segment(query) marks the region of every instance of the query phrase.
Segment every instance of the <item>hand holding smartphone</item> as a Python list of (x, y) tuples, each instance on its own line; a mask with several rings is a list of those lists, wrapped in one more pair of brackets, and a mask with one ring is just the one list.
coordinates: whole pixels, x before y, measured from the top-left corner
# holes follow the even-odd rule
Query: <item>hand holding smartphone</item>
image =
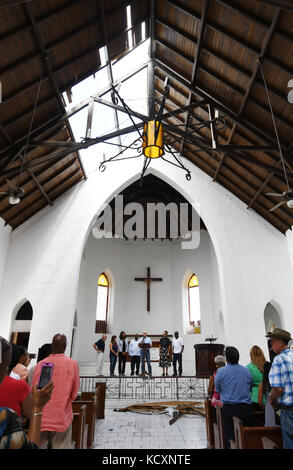
[(43, 363), (39, 380), (37, 387), (39, 389), (43, 388), (45, 386), (51, 381), (53, 372), (54, 364), (52, 363)]

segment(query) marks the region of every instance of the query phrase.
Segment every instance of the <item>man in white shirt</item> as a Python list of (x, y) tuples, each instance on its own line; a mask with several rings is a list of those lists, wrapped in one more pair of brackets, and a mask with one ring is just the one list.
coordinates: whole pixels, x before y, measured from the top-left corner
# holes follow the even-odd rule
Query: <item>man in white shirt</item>
[(138, 343), (140, 350), (141, 370), (142, 373), (139, 375), (143, 377), (145, 376), (145, 359), (147, 362), (148, 370), (148, 374), (151, 378), (152, 376), (152, 369), (150, 359), (150, 347), (152, 346), (152, 342), (150, 338), (148, 337), (146, 332), (144, 332), (142, 338), (138, 339)]
[(131, 375), (134, 375), (134, 372), (136, 368), (136, 375), (139, 375), (140, 359), (140, 349), (138, 344), (139, 340), (138, 334), (135, 334), (135, 338), (130, 342), (129, 347), (128, 353), (129, 353), (131, 361)]
[(172, 341), (173, 359), (173, 377), (177, 377), (177, 362), (178, 360), (179, 368), (179, 376), (183, 375), (182, 374), (182, 354), (184, 349), (184, 345), (183, 340), (179, 335), (178, 331), (177, 331), (175, 332), (174, 333), (174, 337)]

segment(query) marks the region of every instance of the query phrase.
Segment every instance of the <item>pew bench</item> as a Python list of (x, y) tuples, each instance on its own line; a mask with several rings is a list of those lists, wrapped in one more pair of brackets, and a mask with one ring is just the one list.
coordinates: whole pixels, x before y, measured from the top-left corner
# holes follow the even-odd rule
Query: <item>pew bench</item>
[(262, 437), (261, 439), (263, 447), (263, 449), (279, 449), (280, 447), (274, 442), (270, 439), (266, 437)]
[[(221, 407), (217, 405), (216, 408), (216, 418), (212, 425), (213, 426), (214, 444), (214, 449), (225, 449), (226, 445), (221, 412)], [(254, 424), (253, 428), (258, 427), (264, 427), (265, 417), (264, 411), (254, 411), (253, 414), (254, 420)], [(235, 441), (230, 439), (230, 448), (237, 448), (236, 438)]]
[(211, 401), (209, 397), (206, 397), (205, 402), (205, 413), (206, 425), (206, 429), (208, 448), (212, 449), (215, 448), (215, 443), (214, 428), (213, 426), (215, 422), (216, 424), (216, 408), (211, 405)]
[(95, 403), (93, 400), (75, 400), (73, 403), (76, 405), (85, 405), (86, 407), (86, 415), (85, 422), (88, 427), (87, 440), (87, 448), (91, 448), (93, 444), (94, 440), (95, 426), (95, 416), (96, 412)]
[(282, 448), (282, 435), (280, 426), (261, 426), (245, 427), (240, 419), (236, 417), (233, 417), (235, 440), (235, 449), (263, 449), (263, 445), (262, 438), (267, 438), (274, 442), (279, 448)]
[(75, 443), (75, 449), (87, 449), (88, 429), (88, 425), (86, 422), (86, 412), (87, 404), (72, 402), (73, 415), (72, 428), (72, 439)]

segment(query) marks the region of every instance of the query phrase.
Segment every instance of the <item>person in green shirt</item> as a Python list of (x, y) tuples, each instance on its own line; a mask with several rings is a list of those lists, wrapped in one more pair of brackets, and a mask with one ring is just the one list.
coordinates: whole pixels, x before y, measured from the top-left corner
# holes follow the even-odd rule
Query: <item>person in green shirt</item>
[(250, 353), (251, 363), (246, 366), (250, 371), (252, 375), (253, 379), (253, 385), (251, 393), (251, 397), (253, 409), (257, 411), (263, 410), (263, 406), (265, 405), (265, 398), (263, 394), (261, 398), (259, 395), (259, 385), (262, 383), (263, 379), (264, 364), (267, 362), (263, 352), (261, 348), (255, 345), (251, 348)]

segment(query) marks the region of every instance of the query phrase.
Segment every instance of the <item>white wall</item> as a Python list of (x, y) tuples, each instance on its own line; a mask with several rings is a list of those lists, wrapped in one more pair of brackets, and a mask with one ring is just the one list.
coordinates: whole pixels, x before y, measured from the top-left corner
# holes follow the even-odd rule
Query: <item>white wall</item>
[[(192, 182), (187, 182), (183, 172), (162, 161), (152, 162), (150, 170), (181, 192), (191, 203), (198, 202), (201, 207), (201, 215), (213, 241), (219, 267), (219, 280), (221, 291), (221, 304), (225, 328), (226, 343), (239, 347), (241, 363), (248, 362), (250, 345), (256, 344), (266, 349), (263, 312), (267, 303), (273, 299), (279, 307), (283, 327), (293, 333), (293, 315), (292, 274), (286, 238), (254, 212), (248, 211), (243, 203), (189, 162), (184, 162), (192, 171)], [(50, 340), (56, 332), (61, 331), (70, 339), (76, 306), (80, 265), (83, 248), (89, 232), (89, 228), (102, 204), (137, 178), (141, 170), (141, 161), (128, 160), (114, 164), (103, 173), (94, 173), (87, 181), (80, 184), (51, 208), (35, 216), (22, 229), (15, 232), (10, 243), (0, 294), (0, 314), (2, 334), (8, 338), (13, 308), (18, 301), (25, 297), (31, 302), (34, 312), (29, 348), (31, 352), (36, 352), (39, 345)], [(138, 274), (142, 274), (140, 267)]]
[[(202, 229), (200, 245), (196, 250), (181, 250), (181, 243), (168, 241), (144, 242), (130, 242), (107, 239), (98, 240), (90, 236), (86, 246), (85, 255), (86, 259), (82, 261), (77, 302), (78, 310), (78, 324), (74, 349), (76, 358), (81, 362), (94, 361), (96, 355), (91, 345), (98, 339), (95, 333), (95, 319), (97, 296), (97, 279), (100, 273), (106, 269), (110, 270), (115, 286), (110, 292), (110, 300), (115, 292), (113, 314), (108, 322), (109, 330), (108, 341), (113, 333), (117, 335), (123, 330), (130, 334), (141, 333), (146, 330), (149, 334), (162, 334), (166, 328), (170, 334), (177, 330), (184, 336), (183, 312), (188, 319), (187, 302), (187, 288), (183, 296), (182, 281), (186, 272), (195, 272), (199, 279), (199, 283), (202, 323), (202, 334), (184, 338), (186, 344), (184, 356), (185, 360), (193, 360), (194, 356), (193, 344), (203, 341), (206, 335), (215, 334), (213, 323), (213, 293), (215, 288), (212, 281), (210, 265), (211, 261), (211, 241), (207, 232)], [(134, 281), (134, 277), (145, 277), (147, 266), (151, 267), (151, 277), (162, 277), (164, 281), (151, 283), (151, 312), (146, 311), (146, 283)], [(186, 302), (186, 311), (182, 312), (182, 297)], [(214, 297), (219, 298), (220, 293), (216, 292)]]
[(8, 249), (10, 240), (11, 229), (12, 228), (8, 225), (5, 226), (5, 222), (1, 217), (0, 220), (0, 285), (1, 285), (3, 273), (4, 273)]

